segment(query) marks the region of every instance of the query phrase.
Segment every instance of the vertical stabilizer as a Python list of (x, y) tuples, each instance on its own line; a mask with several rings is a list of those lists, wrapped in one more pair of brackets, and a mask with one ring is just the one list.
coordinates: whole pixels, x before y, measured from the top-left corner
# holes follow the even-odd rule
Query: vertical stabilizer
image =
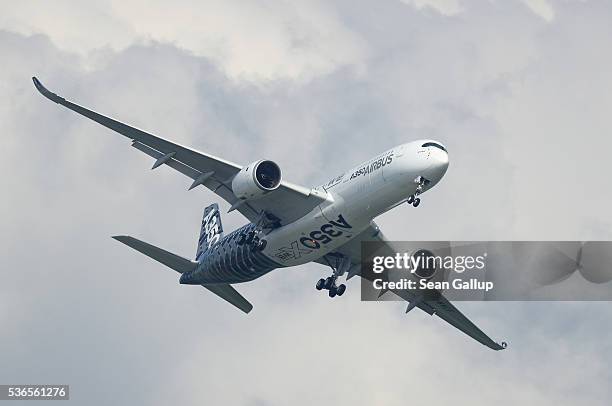
[(205, 208), (202, 221), (200, 235), (198, 241), (196, 256), (196, 261), (201, 262), (203, 258), (203, 254), (218, 242), (223, 237), (223, 231), (218, 204), (214, 203)]

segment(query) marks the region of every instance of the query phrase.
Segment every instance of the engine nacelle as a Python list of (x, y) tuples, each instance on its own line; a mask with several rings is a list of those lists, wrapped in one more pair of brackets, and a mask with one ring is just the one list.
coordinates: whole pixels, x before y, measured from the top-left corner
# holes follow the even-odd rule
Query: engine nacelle
[(434, 253), (426, 249), (420, 249), (415, 252), (411, 255), (415, 260), (418, 265), (414, 268), (414, 275), (421, 279), (429, 280), (433, 277), (438, 269), (436, 265), (436, 257)]
[(268, 160), (258, 160), (246, 166), (236, 175), (232, 181), (232, 189), (235, 195), (241, 199), (254, 199), (272, 191), (278, 188), (282, 179), (280, 167), (275, 162)]

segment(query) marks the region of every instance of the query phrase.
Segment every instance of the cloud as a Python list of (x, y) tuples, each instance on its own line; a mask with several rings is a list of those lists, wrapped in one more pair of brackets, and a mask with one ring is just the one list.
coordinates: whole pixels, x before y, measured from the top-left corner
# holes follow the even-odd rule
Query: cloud
[(554, 19), (555, 15), (555, 11), (551, 4), (546, 0), (523, 0), (526, 5), (536, 14), (546, 21), (550, 22)]
[(462, 9), (461, 4), (459, 0), (400, 0), (406, 3), (414, 6), (419, 9), (426, 8), (430, 8), (442, 14), (451, 16), (459, 13)]
[[(114, 1), (98, 0), (86, 4), (67, 1), (56, 2), (51, 9), (44, 1), (19, 3), (7, 8), (0, 18), (0, 26), (22, 34), (45, 33), (61, 49), (88, 55), (109, 48), (114, 51), (120, 51), (134, 44), (156, 41), (171, 43), (198, 56), (207, 57), (232, 78), (272, 80), (279, 78), (306, 80), (321, 74), (325, 74), (345, 65), (359, 62), (367, 52), (358, 35), (342, 24), (335, 12), (325, 1), (238, 2), (210, 1), (205, 4), (196, 1), (186, 0), (169, 3), (161, 1)], [(85, 62), (96, 65), (96, 58)]]
[[(149, 172), (151, 160), (129, 146), (129, 141), (40, 97), (29, 80), (35, 73), (52, 89), (70, 99), (173, 140), (243, 164), (264, 157), (279, 161), (288, 180), (307, 185), (320, 183), (377, 152), (409, 140), (427, 137), (439, 139), (449, 147), (452, 164), (444, 181), (424, 197), (420, 208), (400, 207), (377, 219), (388, 237), (399, 239), (610, 239), (609, 191), (606, 185), (610, 98), (610, 57), (601, 51), (602, 38), (608, 38), (611, 9), (606, 3), (563, 3), (555, 6), (554, 22), (547, 24), (519, 2), (479, 2), (462, 4), (461, 12), (445, 14), (396, 2), (379, 2), (376, 6), (350, 1), (327, 4), (179, 5), (175, 11), (159, 5), (93, 3), (87, 7), (11, 5), (1, 17), (0, 133), (3, 141), (1, 175), (0, 296), (0, 382), (69, 382), (74, 403), (222, 404), (311, 404), (315, 402), (404, 404), (406, 400), (468, 404), (609, 404), (610, 312), (601, 303), (461, 303), (457, 306), (493, 337), (511, 343), (507, 352), (492, 352), (435, 318), (414, 311), (405, 316), (403, 303), (359, 303), (358, 284), (352, 280), (344, 297), (332, 300), (314, 290), (316, 280), (329, 271), (316, 264), (280, 270), (238, 287), (256, 306), (247, 317), (200, 288), (177, 285), (177, 274), (109, 239), (112, 234), (131, 234), (185, 256), (193, 257), (202, 208), (218, 198), (205, 190), (185, 191), (191, 182), (165, 167)], [(223, 219), (226, 230), (242, 224), (245, 220), (234, 212)], [(268, 48), (261, 58), (256, 53), (258, 43)]]

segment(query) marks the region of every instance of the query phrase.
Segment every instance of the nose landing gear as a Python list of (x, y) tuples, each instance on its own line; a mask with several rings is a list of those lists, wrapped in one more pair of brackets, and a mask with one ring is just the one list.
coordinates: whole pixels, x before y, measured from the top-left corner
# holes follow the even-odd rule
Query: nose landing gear
[(418, 207), (420, 203), (421, 199), (415, 196), (417, 195), (410, 195), (407, 200), (407, 203), (413, 205), (413, 207)]
[(342, 284), (336, 285), (338, 277), (343, 275), (351, 266), (350, 259), (344, 255), (338, 254), (328, 254), (323, 257), (327, 263), (332, 268), (333, 272), (332, 275), (324, 279), (324, 278), (319, 279), (315, 286), (317, 290), (328, 290), (328, 294), (330, 298), (337, 296), (342, 296), (346, 289), (346, 285)]
[(423, 191), (423, 189), (430, 181), (425, 178), (422, 176), (418, 176), (418, 177), (414, 179), (414, 181), (417, 185), (416, 189), (415, 194), (409, 196), (407, 200), (407, 203), (413, 205), (415, 208), (419, 206), (421, 199), (417, 196), (421, 194)]

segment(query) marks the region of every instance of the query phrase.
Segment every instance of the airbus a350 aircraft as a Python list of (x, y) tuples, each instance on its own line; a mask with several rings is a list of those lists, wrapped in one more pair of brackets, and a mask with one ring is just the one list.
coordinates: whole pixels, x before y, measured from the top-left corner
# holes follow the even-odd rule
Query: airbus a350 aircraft
[[(187, 259), (129, 236), (118, 236), (114, 238), (180, 273), (180, 283), (202, 286), (247, 313), (254, 307), (231, 285), (256, 279), (272, 270), (299, 265), (314, 261), (329, 266), (332, 270), (331, 276), (316, 283), (317, 290), (327, 290), (330, 297), (342, 296), (347, 287), (343, 284), (337, 284), (338, 278), (346, 274), (348, 279), (361, 273), (361, 241), (385, 242), (383, 235), (372, 219), (406, 201), (416, 207), (420, 204), (420, 195), (435, 186), (443, 177), (449, 164), (447, 151), (442, 144), (433, 140), (421, 140), (403, 144), (384, 152), (317, 187), (311, 188), (299, 186), (285, 181), (277, 164), (269, 160), (259, 160), (243, 166), (182, 146), (132, 127), (68, 101), (45, 88), (37, 79), (33, 78), (34, 85), (43, 96), (131, 139), (132, 146), (155, 159), (153, 169), (165, 164), (194, 180), (188, 190), (201, 186), (208, 188), (230, 204), (229, 211), (238, 210), (251, 222), (224, 236), (218, 205), (213, 204), (205, 208), (195, 260)], [(407, 311), (417, 307), (432, 315), (436, 315), (488, 347), (498, 351), (506, 347), (496, 343), (471, 322), (439, 292), (433, 291), (418, 299), (404, 297), (410, 301)]]

